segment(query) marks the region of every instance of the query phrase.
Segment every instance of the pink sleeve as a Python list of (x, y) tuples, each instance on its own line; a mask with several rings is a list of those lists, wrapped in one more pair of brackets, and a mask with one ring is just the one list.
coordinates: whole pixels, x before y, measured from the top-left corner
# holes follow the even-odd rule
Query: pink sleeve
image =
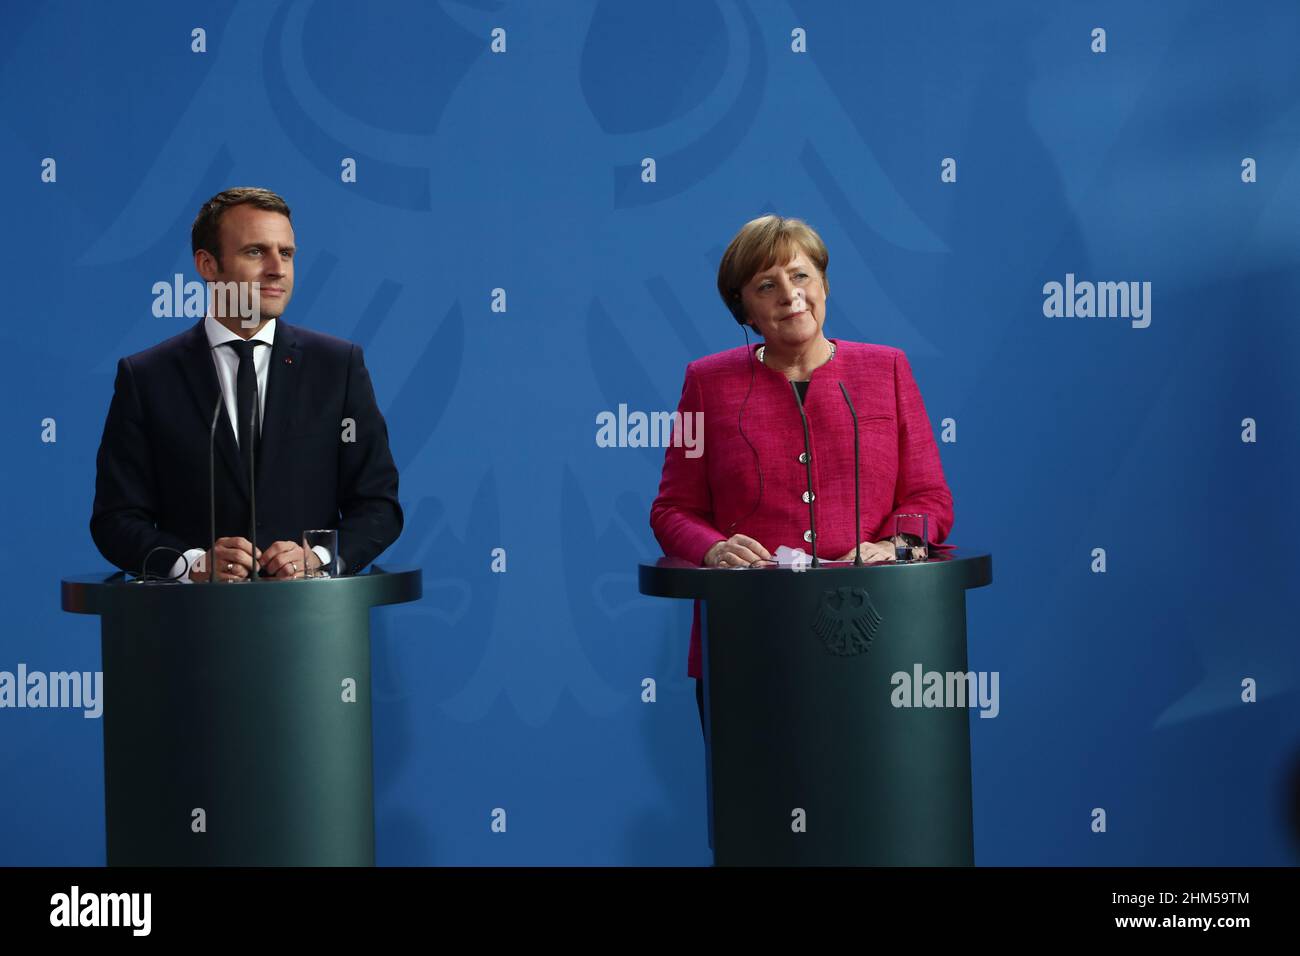
[(929, 515), (929, 535), (931, 543), (941, 543), (946, 539), (953, 525), (953, 501), (943, 473), (938, 450), (920, 392), (905, 354), (899, 350), (895, 362), (895, 391), (897, 404), (899, 449), (894, 509), (881, 532), (885, 535), (893, 534), (895, 516), (904, 513), (923, 513)]
[[(712, 496), (708, 481), (706, 453), (690, 458), (684, 443), (671, 442), (666, 450), (659, 492), (651, 508), (650, 525), (666, 555), (702, 564), (706, 553), (713, 544), (727, 538), (714, 527)], [(677, 425), (689, 414), (699, 414), (703, 420), (703, 401), (698, 378), (688, 365), (679, 406)], [(707, 440), (698, 447), (707, 449)]]

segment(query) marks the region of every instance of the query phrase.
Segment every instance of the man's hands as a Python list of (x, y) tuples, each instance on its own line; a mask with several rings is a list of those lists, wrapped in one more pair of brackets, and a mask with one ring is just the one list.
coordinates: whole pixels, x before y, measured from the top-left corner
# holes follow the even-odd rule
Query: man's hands
[[(247, 580), (251, 575), (254, 561), (258, 564), (259, 576), (280, 579), (303, 577), (304, 569), (315, 570), (322, 563), (314, 551), (304, 552), (301, 544), (287, 541), (277, 541), (263, 552), (243, 537), (224, 537), (217, 540), (214, 561), (217, 581)], [(190, 570), (190, 580), (196, 582), (209, 581), (209, 573), (206, 563), (209, 554), (205, 552)]]
[(282, 579), (304, 576), (304, 570), (314, 570), (321, 565), (320, 557), (313, 551), (304, 551), (302, 544), (286, 541), (277, 541), (270, 546), (261, 555), (259, 563), (261, 576)]
[[(215, 551), (213, 560), (217, 581), (233, 581), (246, 579), (250, 576), (255, 558), (261, 554), (247, 539), (240, 537), (221, 537), (215, 543)], [(189, 579), (195, 582), (208, 581), (210, 577), (207, 565), (209, 553), (205, 551), (195, 562), (190, 570)]]

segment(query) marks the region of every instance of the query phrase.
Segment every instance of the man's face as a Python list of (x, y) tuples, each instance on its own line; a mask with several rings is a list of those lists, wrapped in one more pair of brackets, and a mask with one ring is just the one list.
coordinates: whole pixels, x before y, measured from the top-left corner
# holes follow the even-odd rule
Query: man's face
[(254, 305), (262, 321), (282, 316), (293, 292), (295, 240), (290, 220), (282, 214), (245, 204), (229, 208), (219, 221), (220, 261), (202, 249), (196, 255), (196, 268), (207, 282), (260, 283), (260, 299), (254, 298)]

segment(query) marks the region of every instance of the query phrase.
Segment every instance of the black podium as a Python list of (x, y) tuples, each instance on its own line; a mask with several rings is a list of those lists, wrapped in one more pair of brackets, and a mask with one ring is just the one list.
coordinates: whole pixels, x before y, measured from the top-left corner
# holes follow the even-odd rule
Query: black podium
[(992, 558), (987, 554), (952, 552), (921, 563), (807, 568), (764, 566), (740, 569), (705, 569), (671, 558), (640, 566), (640, 591), (650, 596), (702, 599), (706, 742), (711, 844), (717, 865), (974, 865), (968, 706), (900, 706), (906, 673), (910, 685), (920, 664), (922, 673), (967, 673), (965, 590), (992, 582)]
[(63, 579), (62, 609), (102, 617), (103, 714), (107, 855), (108, 865), (374, 865), (374, 840), (369, 619), (371, 607), (417, 600), (422, 592), (421, 572), (372, 570), (368, 573), (329, 579), (190, 584), (137, 583), (120, 574)]

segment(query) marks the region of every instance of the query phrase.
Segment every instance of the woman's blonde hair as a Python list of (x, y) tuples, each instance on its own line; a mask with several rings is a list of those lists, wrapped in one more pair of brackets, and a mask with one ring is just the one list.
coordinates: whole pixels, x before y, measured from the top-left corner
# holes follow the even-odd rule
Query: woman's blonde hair
[(828, 254), (825, 244), (815, 230), (799, 219), (768, 215), (750, 221), (743, 226), (728, 245), (720, 263), (717, 282), (719, 292), (726, 306), (741, 325), (747, 324), (740, 290), (758, 272), (789, 261), (799, 252), (805, 253), (819, 271), (824, 288), (830, 291), (826, 277)]

